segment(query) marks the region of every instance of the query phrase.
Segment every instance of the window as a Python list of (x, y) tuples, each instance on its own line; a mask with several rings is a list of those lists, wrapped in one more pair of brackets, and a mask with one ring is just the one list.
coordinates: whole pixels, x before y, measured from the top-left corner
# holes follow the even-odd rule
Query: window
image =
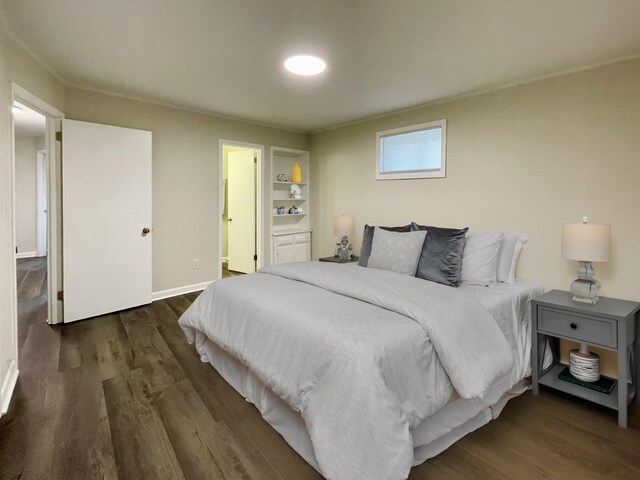
[(376, 180), (396, 179), (445, 177), (446, 155), (446, 119), (377, 133), (377, 165)]

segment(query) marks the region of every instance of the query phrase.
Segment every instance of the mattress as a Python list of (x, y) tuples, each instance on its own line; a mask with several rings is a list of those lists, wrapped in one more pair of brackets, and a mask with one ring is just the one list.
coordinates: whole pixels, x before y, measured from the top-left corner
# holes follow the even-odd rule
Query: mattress
[[(413, 443), (413, 466), (417, 465), (439, 454), (459, 439), (497, 417), (508, 400), (526, 391), (528, 384), (527, 378), (530, 374), (530, 300), (544, 291), (538, 283), (519, 279), (515, 284), (499, 284), (493, 287), (462, 285), (458, 290), (474, 297), (494, 318), (505, 335), (512, 349), (515, 362), (513, 369), (505, 376), (497, 380), (481, 398), (469, 399), (456, 398), (455, 391), (435, 368), (429, 374), (435, 376), (432, 381), (441, 388), (447, 387), (451, 400), (440, 410), (410, 431)], [(210, 339), (206, 339), (199, 351), (232, 387), (248, 401), (254, 404), (264, 418), (305, 461), (320, 471), (311, 440), (302, 417), (263, 383), (242, 363), (217, 345)]]

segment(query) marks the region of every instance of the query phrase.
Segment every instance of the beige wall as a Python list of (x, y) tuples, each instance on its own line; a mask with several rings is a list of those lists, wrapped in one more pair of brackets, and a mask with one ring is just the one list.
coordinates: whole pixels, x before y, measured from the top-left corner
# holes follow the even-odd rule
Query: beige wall
[[(499, 226), (508, 231), (521, 231), (529, 234), (518, 267), (517, 276), (539, 280), (547, 289), (566, 289), (575, 277), (577, 262), (561, 259), (560, 228), (562, 222), (578, 222), (584, 214), (594, 223), (610, 223), (612, 227), (612, 254), (610, 263), (595, 264), (597, 277), (603, 284), (602, 295), (640, 301), (640, 254), (637, 249), (640, 236), (640, 60), (633, 60), (480, 95), (416, 109), (312, 135), (314, 206), (314, 257), (331, 254), (335, 240), (331, 228), (332, 216), (342, 211), (353, 214), (357, 223), (355, 243), (359, 252), (364, 223), (403, 225), (413, 220), (427, 224), (484, 230)], [(447, 179), (375, 181), (376, 131), (447, 118)]]
[[(225, 139), (265, 145), (265, 153), (273, 145), (295, 148), (308, 148), (308, 139), (306, 135), (234, 120), (219, 118), (72, 88), (66, 90), (65, 115), (71, 119), (149, 130), (153, 135), (153, 234), (153, 291), (157, 292), (216, 279), (220, 260), (218, 256), (218, 228), (220, 221), (218, 187), (219, 182), (218, 139)], [(200, 269), (194, 270), (191, 263), (194, 258), (200, 258)], [(263, 191), (268, 191), (268, 179), (264, 179)], [(264, 163), (264, 171), (269, 172), (268, 157)], [(267, 211), (263, 221), (268, 222)]]
[(36, 226), (36, 190), (37, 160), (36, 156), (37, 146), (36, 137), (22, 136), (15, 136), (15, 163), (16, 217), (15, 221), (16, 231), (16, 244), (18, 254), (25, 254), (29, 253), (35, 255), (37, 249)]
[[(524, 231), (531, 237), (523, 249), (517, 276), (540, 280), (547, 288), (567, 288), (574, 277), (576, 263), (560, 257), (560, 225), (564, 222), (577, 222), (586, 214), (593, 223), (612, 223), (613, 247), (611, 262), (595, 265), (605, 295), (640, 300), (640, 284), (637, 279), (640, 263), (637, 247), (640, 234), (640, 60), (634, 60), (405, 112), (312, 135), (314, 193), (318, 200), (314, 228), (314, 256), (320, 256), (332, 251), (331, 217), (341, 211), (353, 213), (357, 224), (356, 243), (359, 249), (363, 224), (403, 224), (413, 220), (429, 224), (484, 230), (499, 226), (509, 231)], [(376, 131), (447, 118), (447, 178), (375, 181)]]
[(12, 286), (15, 273), (15, 256), (12, 246), (14, 233), (12, 223), (13, 202), (11, 185), (12, 177), (12, 146), (13, 142), (10, 118), (11, 96), (11, 82), (14, 82), (58, 109), (62, 109), (64, 102), (64, 87), (47, 71), (41, 67), (13, 43), (5, 33), (0, 22), (0, 207), (2, 211), (0, 215), (0, 405), (6, 400), (9, 387), (9, 374), (17, 365), (17, 334), (13, 316), (15, 305), (15, 293)]

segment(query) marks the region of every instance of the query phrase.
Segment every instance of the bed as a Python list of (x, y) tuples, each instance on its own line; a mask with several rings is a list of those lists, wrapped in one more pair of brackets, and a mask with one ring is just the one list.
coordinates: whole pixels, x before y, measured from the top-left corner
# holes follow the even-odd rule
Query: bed
[(190, 343), (194, 342), (203, 362), (208, 362), (242, 395), (257, 407), (263, 417), (305, 460), (327, 478), (339, 480), (356, 478), (385, 479), (407, 478), (410, 468), (438, 454), (463, 436), (497, 417), (508, 399), (525, 391), (530, 373), (530, 323), (529, 300), (544, 291), (538, 283), (523, 280), (489, 287), (465, 285), (455, 288), (388, 271), (332, 263), (304, 262), (264, 268), (254, 274), (221, 280), (210, 285), (178, 320)]

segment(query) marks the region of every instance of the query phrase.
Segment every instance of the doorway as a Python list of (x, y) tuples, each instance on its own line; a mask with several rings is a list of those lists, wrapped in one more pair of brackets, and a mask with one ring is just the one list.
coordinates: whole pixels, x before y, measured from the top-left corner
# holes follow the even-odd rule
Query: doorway
[(11, 128), (12, 140), (13, 212), (14, 250), (16, 254), (16, 269), (13, 273), (14, 282), (15, 306), (13, 313), (17, 344), (17, 333), (21, 328), (18, 323), (20, 296), (35, 295), (46, 311), (46, 323), (55, 324), (61, 316), (62, 306), (53, 292), (57, 292), (62, 275), (58, 268), (58, 261), (60, 257), (56, 209), (61, 195), (56, 185), (60, 161), (60, 147), (55, 138), (64, 114), (17, 84), (12, 83), (12, 107)]
[(220, 204), (221, 208), (220, 237), (220, 257), (221, 261), (219, 278), (254, 272), (262, 265), (262, 212), (261, 189), (263, 146), (238, 142), (220, 140), (221, 173), (220, 180)]
[(45, 215), (47, 210), (46, 185), (47, 181), (46, 170), (46, 117), (22, 102), (15, 100), (12, 106), (14, 151), (14, 204), (17, 308), (18, 322), (18, 335), (24, 336), (33, 318), (41, 319), (43, 315), (33, 315), (33, 308), (47, 308), (48, 300), (47, 277), (48, 277), (46, 240), (47, 230)]

